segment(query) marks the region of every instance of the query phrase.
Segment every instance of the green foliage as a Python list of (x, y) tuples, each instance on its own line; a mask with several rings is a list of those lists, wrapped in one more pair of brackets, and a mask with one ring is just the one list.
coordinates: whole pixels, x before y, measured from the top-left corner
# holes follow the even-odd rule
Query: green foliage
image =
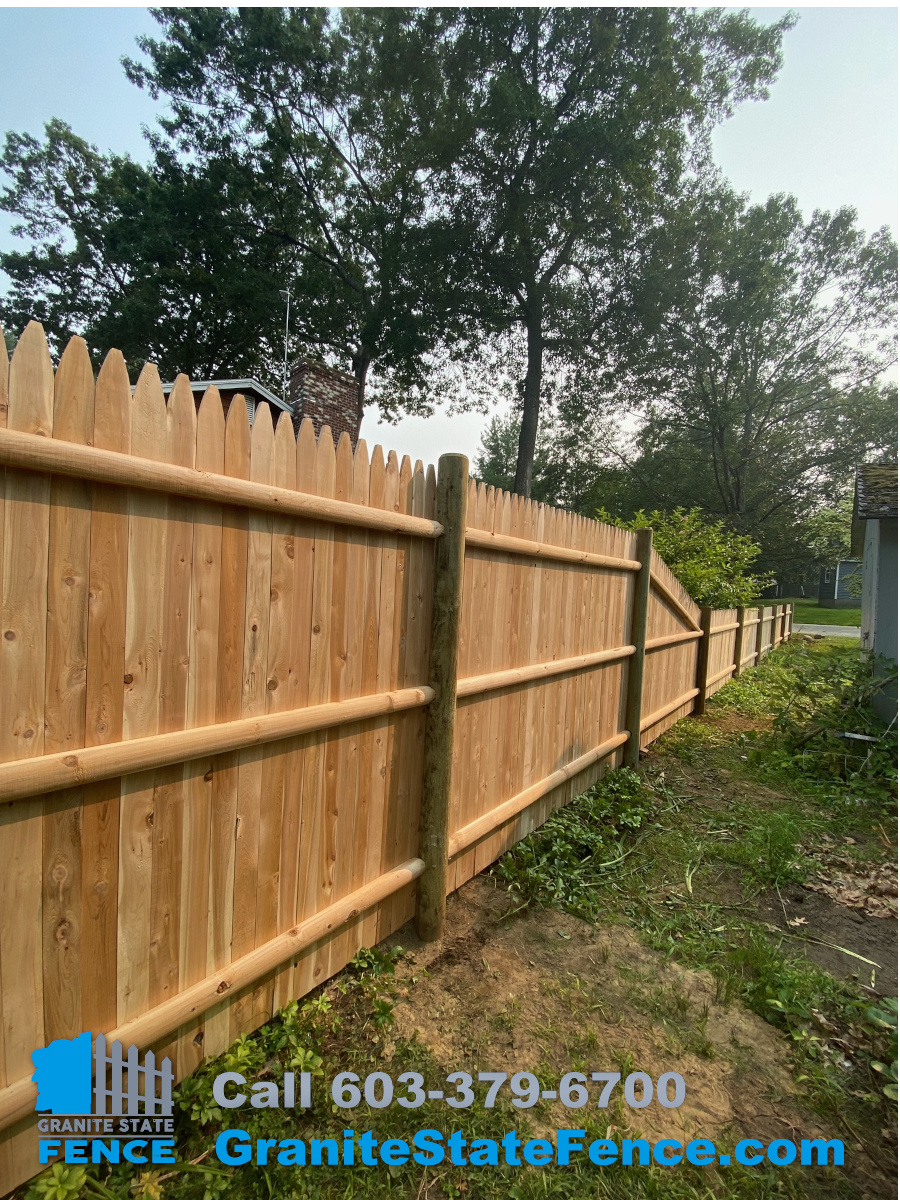
[(35, 1199), (39, 1197), (43, 1200), (73, 1200), (81, 1194), (86, 1182), (86, 1167), (68, 1166), (61, 1164), (55, 1164), (34, 1182), (30, 1190)]
[(740, 863), (746, 866), (751, 876), (767, 887), (776, 887), (801, 880), (806, 873), (800, 862), (800, 841), (801, 831), (795, 818), (791, 813), (775, 812), (764, 815), (764, 819), (749, 830), (747, 836), (734, 844), (726, 856), (731, 861)]
[(770, 582), (769, 577), (751, 573), (761, 548), (750, 536), (739, 533), (721, 521), (712, 521), (698, 508), (688, 510), (677, 508), (670, 513), (654, 510), (648, 513), (640, 509), (630, 521), (619, 520), (603, 509), (596, 512), (597, 519), (624, 529), (652, 528), (654, 532), (654, 547), (695, 602), (700, 605), (715, 608), (726, 608), (750, 604)]
[(618, 868), (627, 855), (626, 840), (631, 832), (640, 829), (654, 810), (654, 798), (633, 770), (623, 769), (608, 774), (570, 805), (558, 810), (540, 827), (503, 856), (493, 869), (494, 875), (504, 882), (514, 901), (516, 910), (533, 905), (554, 906), (588, 920), (596, 920), (602, 909), (596, 885), (598, 876)]
[(12, 230), (30, 241), (29, 248), (0, 254), (0, 265), (11, 281), (0, 311), (7, 334), (18, 334), (30, 318), (41, 320), (53, 348), (59, 353), (72, 334), (84, 335), (96, 366), (112, 346), (122, 350), (133, 374), (149, 359), (170, 379), (182, 370), (196, 379), (257, 374), (273, 384), (272, 360), (278, 357), (278, 318), (284, 307), (278, 291), (285, 267), (284, 241), (270, 232), (252, 230), (239, 215), (249, 202), (255, 182), (244, 166), (232, 160), (184, 164), (160, 150), (148, 168), (115, 154), (102, 154), (58, 120), (47, 123), (43, 141), (26, 134), (8, 133), (0, 164), (10, 184), (0, 197), (0, 207), (19, 220)]
[(852, 497), (846, 497), (835, 506), (821, 508), (805, 521), (804, 533), (816, 565), (831, 566), (850, 557), (850, 547), (853, 506)]
[(874, 1057), (870, 1064), (872, 1068), (885, 1081), (882, 1088), (883, 1094), (896, 1103), (898, 1099), (898, 1002), (896, 997), (888, 997), (879, 1001), (878, 1005), (868, 1006), (864, 1012), (864, 1019), (875, 1032), (878, 1041), (874, 1049), (876, 1053), (882, 1053), (889, 1061), (883, 1062)]
[(871, 655), (862, 661), (855, 645), (817, 653), (801, 643), (787, 648), (794, 685), (775, 713), (772, 736), (763, 739), (753, 752), (763, 771), (771, 774), (792, 773), (809, 782), (821, 781), (836, 785), (852, 784), (852, 794), (859, 800), (888, 802), (896, 796), (898, 744), (896, 722), (887, 727), (873, 709), (872, 698), (897, 679), (896, 668), (875, 672)]

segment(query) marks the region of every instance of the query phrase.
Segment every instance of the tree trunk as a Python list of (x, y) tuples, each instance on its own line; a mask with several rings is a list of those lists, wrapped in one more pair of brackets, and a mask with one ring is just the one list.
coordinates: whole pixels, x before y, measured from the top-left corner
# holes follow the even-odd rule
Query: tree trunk
[(367, 374), (371, 361), (371, 357), (366, 350), (361, 349), (354, 356), (352, 360), (352, 370), (357, 386), (357, 412), (356, 437), (358, 438), (359, 432), (364, 414), (365, 394)]
[(514, 491), (528, 500), (531, 496), (534, 460), (540, 410), (543, 346), (540, 313), (527, 320), (527, 368), (524, 382), (522, 423), (520, 429)]

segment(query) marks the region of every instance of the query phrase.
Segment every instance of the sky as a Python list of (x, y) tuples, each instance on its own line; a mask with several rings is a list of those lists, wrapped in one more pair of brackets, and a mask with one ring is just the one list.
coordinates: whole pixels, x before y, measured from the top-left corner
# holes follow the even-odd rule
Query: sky
[[(784, 65), (767, 101), (745, 105), (713, 135), (716, 161), (734, 186), (758, 202), (775, 191), (795, 194), (804, 213), (850, 204), (858, 211), (860, 225), (869, 232), (885, 224), (897, 235), (897, 56), (898, 12), (896, 7), (792, 7), (800, 19), (784, 42)], [(158, 29), (147, 8), (26, 8), (0, 7), (0, 44), (4, 49), (0, 86), (0, 132), (12, 130), (40, 135), (46, 121), (56, 116), (101, 149), (146, 157), (140, 126), (154, 123), (159, 107), (125, 78), (119, 59), (136, 54), (135, 37)], [(407, 418), (393, 426), (380, 423), (374, 410), (368, 410), (361, 431), (371, 447), (375, 442), (429, 462), (448, 450), (475, 455), (486, 418), (479, 414)], [(750, 7), (755, 19), (769, 23), (789, 10), (784, 7)], [(0, 213), (0, 248), (13, 247), (9, 219)]]

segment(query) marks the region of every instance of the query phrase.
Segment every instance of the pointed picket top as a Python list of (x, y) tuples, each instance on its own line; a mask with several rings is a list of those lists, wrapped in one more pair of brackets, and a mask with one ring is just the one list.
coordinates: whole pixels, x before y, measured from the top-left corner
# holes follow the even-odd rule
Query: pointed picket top
[(316, 494), (316, 471), (317, 447), (313, 422), (309, 418), (305, 418), (301, 423), (299, 434), (297, 438), (297, 455), (296, 466), (297, 490), (309, 494)]
[(274, 472), (272, 480), (275, 486), (292, 490), (296, 490), (297, 452), (290, 413), (282, 412), (276, 424), (274, 442)]
[(167, 409), (157, 367), (147, 362), (141, 372), (134, 391), (132, 411), (131, 448), (133, 455), (165, 462), (167, 445)]
[(0, 428), (5, 427), (7, 422), (9, 367), (9, 360), (2, 323), (0, 326)]
[(243, 396), (237, 395), (231, 401), (226, 419), (225, 444), (225, 475), (245, 479), (249, 477), (250, 465), (250, 445), (251, 439), (249, 417)]
[(383, 450), (380, 445), (376, 445), (373, 450), (369, 470), (369, 503), (371, 507), (381, 509), (385, 508), (385, 464)]
[(13, 353), (9, 375), (9, 401), (8, 428), (43, 436), (52, 436), (54, 380), (52, 364), (43, 328), (39, 322), (30, 321), (23, 332)]
[(211, 385), (204, 393), (197, 415), (197, 425), (195, 465), (198, 470), (224, 474), (225, 418), (219, 389)]
[(93, 445), (97, 448), (127, 453), (131, 446), (131, 431), (133, 419), (133, 405), (130, 382), (124, 358), (119, 350), (109, 351), (98, 373), (94, 393)]
[(274, 450), (274, 431), (269, 404), (257, 406), (250, 436), (251, 453), (250, 460), (250, 480), (265, 483), (272, 483), (272, 477)]
[(353, 474), (352, 497), (354, 502), (363, 505), (368, 505), (369, 501), (370, 481), (370, 467), (367, 444), (363, 439), (359, 439), (354, 452), (353, 463)]
[(338, 442), (336, 454), (335, 497), (341, 501), (351, 501), (353, 482), (353, 458), (352, 447), (349, 435), (345, 430)]
[(411, 492), (410, 485), (412, 478), (412, 467), (410, 459), (408, 455), (404, 455), (401, 461), (399, 477), (399, 497), (400, 511), (406, 513), (411, 513)]
[(433, 464), (429, 464), (426, 473), (426, 487), (425, 516), (430, 519), (434, 519), (436, 488), (436, 472)]
[(72, 337), (64, 350), (57, 369), (54, 384), (54, 419), (53, 424), (54, 438), (82, 444), (89, 444), (93, 438), (94, 420), (94, 379), (90, 359), (85, 341), (79, 337)]
[(336, 460), (335, 449), (330, 427), (325, 424), (320, 431), (317, 447), (316, 476), (316, 490), (319, 495), (333, 497), (335, 492)]
[(179, 373), (168, 399), (166, 416), (167, 426), (167, 435), (166, 458), (169, 463), (186, 467), (194, 467), (196, 447), (196, 407), (190, 382), (186, 375)]
[(390, 511), (399, 512), (399, 468), (397, 454), (392, 449), (388, 454), (385, 472), (385, 507)]

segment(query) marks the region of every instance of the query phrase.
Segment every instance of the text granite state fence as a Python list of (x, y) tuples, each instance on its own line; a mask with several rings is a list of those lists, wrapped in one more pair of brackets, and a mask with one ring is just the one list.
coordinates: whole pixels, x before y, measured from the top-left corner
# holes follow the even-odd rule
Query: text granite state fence
[[(451, 532), (434, 519), (440, 496), (433, 469), (321, 432), (305, 421), (296, 440), (286, 413), (275, 428), (264, 405), (251, 428), (243, 402), (224, 410), (213, 388), (196, 409), (187, 379), (180, 376), (166, 404), (155, 368), (146, 366), (132, 395), (123, 357), (113, 350), (94, 379), (84, 342), (72, 338), (54, 374), (41, 327), (33, 322), (22, 335), (9, 367), (0, 338), (0, 561), (2, 568), (0, 686), (0, 1195), (37, 1171), (32, 1050), (88, 1030), (171, 1057), (177, 1080), (413, 917), (430, 834), (419, 826), (440, 734), (427, 714), (437, 711), (431, 602), (441, 594), (434, 547)], [(636, 535), (464, 480), (464, 561), (456, 596), (460, 647), (451, 671), (456, 726), (446, 747), (449, 819), (437, 852), (452, 891), (628, 754), (647, 744), (787, 635), (785, 607), (712, 612), (698, 609), (652, 551), (645, 627), (636, 618), (643, 553)], [(643, 668), (640, 728), (630, 740), (625, 721), (637, 661)]]

